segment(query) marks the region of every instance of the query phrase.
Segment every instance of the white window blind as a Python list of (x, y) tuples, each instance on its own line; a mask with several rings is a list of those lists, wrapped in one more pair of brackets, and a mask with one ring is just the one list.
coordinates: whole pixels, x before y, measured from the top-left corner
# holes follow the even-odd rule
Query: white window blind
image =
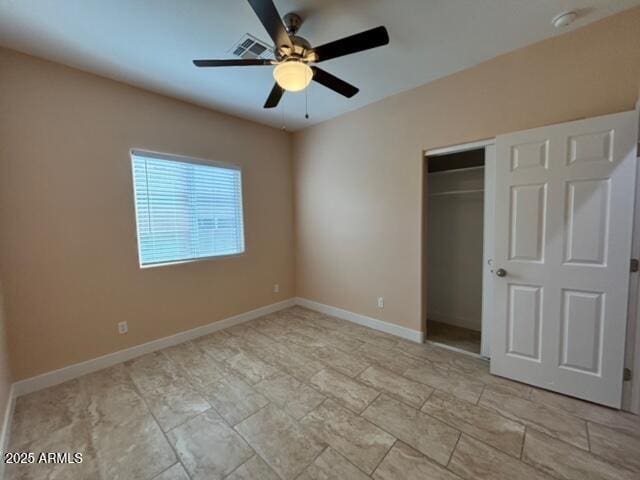
[(242, 203), (241, 169), (231, 166), (220, 166), (189, 162), (166, 155), (137, 151), (131, 151), (140, 264), (143, 267), (200, 259), (210, 257), (238, 254), (244, 252), (244, 237)]

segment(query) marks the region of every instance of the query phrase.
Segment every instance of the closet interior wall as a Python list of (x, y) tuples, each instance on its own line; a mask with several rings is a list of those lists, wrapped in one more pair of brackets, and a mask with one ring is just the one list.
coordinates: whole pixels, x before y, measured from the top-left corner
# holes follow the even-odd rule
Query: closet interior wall
[[(473, 167), (462, 169), (428, 173), (427, 244), (428, 259), (427, 296), (427, 322), (433, 321), (465, 328), (479, 332), (481, 328), (482, 296), (484, 180), (484, 167)], [(429, 329), (427, 324), (427, 336), (429, 336)]]

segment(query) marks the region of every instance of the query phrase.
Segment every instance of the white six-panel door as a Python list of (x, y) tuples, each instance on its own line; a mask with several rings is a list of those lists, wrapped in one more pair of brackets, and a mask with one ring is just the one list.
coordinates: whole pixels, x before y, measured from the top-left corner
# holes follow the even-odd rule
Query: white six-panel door
[(495, 217), (495, 254), (493, 258), (495, 277), (495, 306), (493, 322), (491, 372), (495, 374), (613, 407), (620, 407), (623, 369), (634, 198), (638, 120), (636, 112), (625, 112), (504, 135), (496, 138)]

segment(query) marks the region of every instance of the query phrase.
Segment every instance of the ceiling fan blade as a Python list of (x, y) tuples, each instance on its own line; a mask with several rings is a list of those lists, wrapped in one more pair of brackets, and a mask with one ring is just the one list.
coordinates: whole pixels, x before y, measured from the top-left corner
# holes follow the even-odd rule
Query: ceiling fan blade
[(275, 83), (264, 105), (265, 109), (273, 108), (277, 106), (284, 92), (284, 90), (276, 83)]
[(238, 66), (255, 66), (272, 65), (272, 62), (270, 60), (258, 59), (234, 59), (214, 60), (204, 59), (202, 60), (193, 60), (194, 65), (200, 67), (215, 67)]
[(322, 45), (313, 49), (318, 58), (318, 62), (327, 60), (374, 48), (388, 44), (389, 40), (388, 32), (384, 26), (380, 26), (363, 32)]
[(248, 0), (249, 3), (275, 44), (276, 48), (284, 46), (292, 47), (291, 41), (280, 16), (272, 0)]
[(314, 73), (313, 80), (330, 89), (348, 98), (352, 97), (359, 92), (358, 88), (319, 68), (312, 65), (312, 69)]

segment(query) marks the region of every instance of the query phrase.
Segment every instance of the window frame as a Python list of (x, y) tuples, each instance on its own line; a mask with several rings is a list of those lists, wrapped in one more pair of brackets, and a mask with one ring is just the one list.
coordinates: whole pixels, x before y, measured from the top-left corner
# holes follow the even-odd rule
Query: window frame
[[(132, 203), (134, 212), (138, 263), (140, 269), (145, 269), (200, 262), (205, 261), (230, 259), (245, 256), (247, 252), (245, 213), (244, 182), (244, 177), (242, 168), (240, 165), (184, 155), (161, 152), (146, 149), (136, 148), (129, 149), (129, 163), (131, 171), (132, 192), (133, 194)], [(242, 214), (241, 217), (242, 222), (243, 250), (237, 253), (229, 254), (217, 255), (146, 264), (142, 264), (142, 257), (139, 226), (138, 210), (136, 202), (136, 184), (134, 170), (134, 156), (143, 156), (164, 160), (230, 169), (238, 171), (240, 176), (240, 198)]]

